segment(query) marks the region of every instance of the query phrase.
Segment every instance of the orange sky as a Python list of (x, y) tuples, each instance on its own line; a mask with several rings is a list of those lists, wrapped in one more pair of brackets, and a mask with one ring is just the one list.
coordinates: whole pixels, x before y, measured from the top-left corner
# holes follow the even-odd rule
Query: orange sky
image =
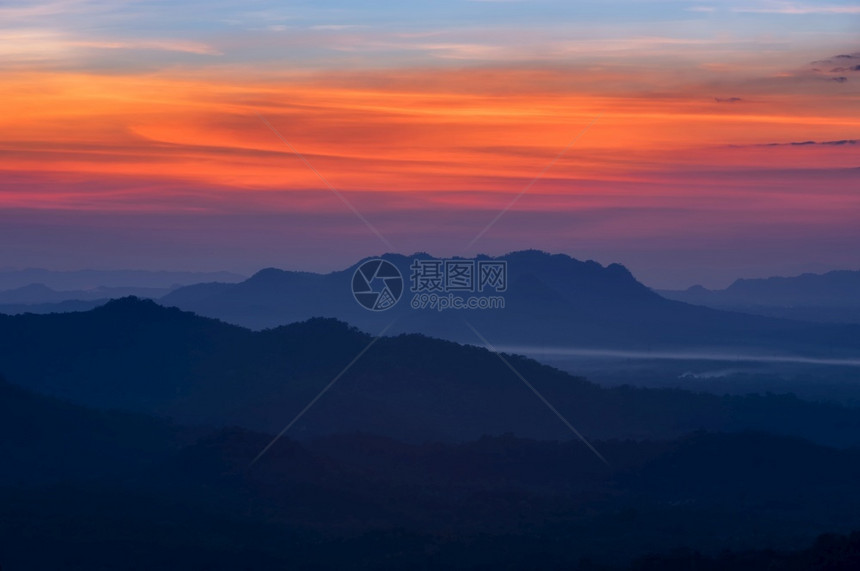
[[(235, 187), (239, 197), (274, 190), (317, 188), (324, 185), (259, 119), (260, 113), (339, 190), (432, 193), (432, 200), (467, 207), (480, 205), (480, 195), (439, 192), (479, 190), (515, 194), (578, 135), (573, 147), (548, 171), (538, 188), (542, 193), (577, 195), (578, 180), (657, 182), (716, 169), (850, 168), (857, 165), (857, 146), (761, 146), (773, 143), (850, 140), (860, 126), (854, 93), (832, 95), (816, 105), (821, 93), (788, 94), (732, 103), (717, 102), (710, 93), (692, 86), (668, 96), (656, 94), (601, 95), (582, 89), (557, 90), (566, 70), (544, 70), (541, 74), (515, 69), (492, 69), (479, 72), (430, 70), (388, 88), (333, 83), (325, 78), (279, 79), (239, 84), (213, 78), (28, 72), (4, 75), (0, 103), (6, 111), (0, 119), (0, 169), (51, 177), (128, 176), (131, 184), (149, 176), (169, 177), (204, 189), (206, 185)], [(0, 204), (6, 207), (73, 206), (80, 196), (64, 197), (61, 185), (0, 193)], [(146, 198), (124, 203), (121, 190), (95, 190), (85, 201), (105, 208), (149, 207)], [(589, 83), (601, 84), (601, 73), (593, 72)], [(498, 93), (501, 85), (524, 86)], [(152, 203), (164, 202), (153, 189)]]
[[(136, 250), (138, 263), (184, 267), (207, 258), (205, 269), (254, 270), (259, 264), (331, 269), (385, 249), (459, 256), (533, 247), (624, 263), (658, 284), (664, 268), (689, 269), (691, 258), (739, 259), (720, 275), (779, 271), (790, 271), (801, 249), (807, 262), (838, 268), (859, 264), (860, 189), (860, 53), (847, 42), (852, 6), (806, 7), (768, 16), (772, 8), (732, 4), (715, 24), (718, 9), (682, 10), (685, 25), (677, 24), (679, 5), (664, 2), (662, 14), (632, 12), (627, 24), (604, 19), (555, 25), (553, 12), (520, 29), (525, 6), (448, 5), (450, 20), (415, 29), (382, 22), (387, 14), (354, 14), (355, 23), (326, 22), (330, 12), (311, 15), (304, 26), (290, 24), (289, 15), (240, 13), (251, 20), (204, 18), (208, 29), (198, 34), (195, 9), (183, 14), (176, 30), (165, 26), (161, 7), (139, 5), (154, 12), (117, 17), (111, 4), (86, 0), (76, 3), (45, 3), (40, 9), (0, 10), (19, 24), (0, 24), (0, 101), (0, 234), (9, 251), (0, 253), (0, 265), (127, 264), (117, 243)], [(389, 240), (384, 245), (268, 127), (261, 116)], [(177, 248), (149, 252), (149, 228), (163, 228)], [(469, 247), (478, 232), (527, 187), (506, 218)], [(101, 22), (84, 34), (67, 21)], [(268, 245), (279, 241), (302, 245), (280, 250)], [(491, 26), (493, 11), (513, 11)], [(470, 27), (454, 23), (460, 16), (476, 19)], [(790, 29), (768, 18), (793, 18)], [(206, 249), (233, 254), (221, 261)], [(137, 17), (152, 29), (133, 27)], [(762, 248), (746, 257), (749, 244)]]

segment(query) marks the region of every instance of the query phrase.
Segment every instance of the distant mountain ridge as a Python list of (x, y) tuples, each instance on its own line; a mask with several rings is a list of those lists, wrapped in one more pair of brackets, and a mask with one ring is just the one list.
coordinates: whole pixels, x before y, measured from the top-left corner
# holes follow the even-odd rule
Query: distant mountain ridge
[(659, 290), (660, 294), (670, 299), (721, 309), (727, 309), (783, 317), (829, 322), (860, 322), (860, 270), (839, 270), (820, 274), (807, 273), (792, 277), (774, 277), (762, 279), (738, 279), (724, 290), (711, 290), (698, 285), (684, 290)]
[(4, 305), (17, 305), (55, 304), (70, 301), (92, 301), (105, 300), (131, 296), (156, 299), (166, 295), (176, 288), (116, 287), (107, 287), (101, 286), (96, 288), (84, 290), (70, 290), (58, 291), (38, 282), (17, 288), (0, 292), (0, 308)]
[[(161, 303), (254, 329), (265, 329), (318, 317), (341, 319), (373, 334), (390, 325), (390, 333), (419, 333), (460, 342), (479, 342), (465, 322), (471, 323), (494, 344), (527, 347), (657, 350), (715, 350), (725, 354), (798, 355), (816, 357), (860, 357), (860, 327), (848, 325), (820, 325), (777, 319), (783, 317), (824, 321), (850, 322), (854, 310), (860, 324), (860, 308), (819, 308), (722, 305), (712, 301), (720, 294), (693, 288), (671, 300), (672, 292), (653, 292), (619, 264), (602, 265), (592, 261), (580, 261), (565, 255), (528, 250), (493, 258), (479, 255), (479, 260), (504, 260), (508, 267), (508, 289), (503, 294), (505, 309), (440, 311), (410, 308), (412, 260), (430, 258), (427, 253), (382, 255), (399, 269), (407, 286), (399, 303), (385, 312), (371, 312), (357, 304), (350, 289), (353, 273), (363, 260), (343, 270), (322, 274), (267, 268), (240, 282), (208, 281), (180, 287), (158, 298)], [(110, 298), (131, 294), (156, 298), (159, 289), (105, 288), (58, 293), (45, 286), (32, 286), (0, 293), (0, 313), (43, 313), (87, 310)], [(821, 299), (850, 299), (855, 272), (833, 272), (819, 278), (806, 276), (801, 286), (788, 279), (738, 281), (730, 290), (748, 300), (766, 285), (776, 283), (785, 295), (760, 295), (773, 300), (785, 299), (827, 278), (829, 283), (819, 287)], [(823, 311), (833, 314), (833, 319), (820, 318)], [(828, 297), (834, 289), (843, 293)], [(77, 299), (64, 301), (70, 295)]]
[(209, 281), (235, 282), (243, 280), (246, 276), (231, 272), (222, 271), (214, 272), (132, 270), (96, 270), (92, 269), (61, 271), (38, 268), (15, 269), (1, 268), (0, 273), (0, 292), (23, 287), (32, 284), (41, 284), (53, 290), (88, 290), (101, 287), (110, 288), (173, 288), (177, 286)]
[(70, 300), (53, 303), (21, 304), (0, 304), (0, 314), (15, 315), (29, 313), (38, 314), (61, 313), (87, 311), (111, 301), (108, 299), (98, 299), (89, 301), (75, 300)]
[(513, 345), (539, 345), (608, 348), (727, 348), (733, 350), (796, 351), (811, 354), (860, 354), (860, 328), (820, 326), (727, 312), (665, 299), (638, 281), (620, 264), (607, 265), (532, 250), (512, 253), (494, 259), (508, 262), (508, 283), (503, 310), (418, 310), (410, 308), (410, 261), (428, 254), (409, 256), (386, 254), (381, 257), (397, 266), (408, 284), (403, 297), (395, 307), (383, 312), (368, 312), (353, 299), (350, 289), (351, 277), (359, 264), (325, 275), (268, 268), (237, 284), (200, 284), (178, 289), (162, 298), (159, 302), (258, 330), (316, 317), (330, 317), (343, 320), (369, 332), (379, 332), (396, 317), (392, 332), (413, 332), (473, 344), (477, 339), (463, 321), (467, 319), (494, 343)]
[(219, 280), (223, 283), (233, 283), (245, 280), (244, 276), (229, 272), (185, 272), (130, 270), (95, 270), (57, 271), (34, 268), (18, 270), (0, 270), (0, 313), (10, 314), (29, 313), (43, 314), (47, 313), (89, 310), (110, 300), (130, 296), (155, 299), (162, 297), (179, 287), (210, 280)]

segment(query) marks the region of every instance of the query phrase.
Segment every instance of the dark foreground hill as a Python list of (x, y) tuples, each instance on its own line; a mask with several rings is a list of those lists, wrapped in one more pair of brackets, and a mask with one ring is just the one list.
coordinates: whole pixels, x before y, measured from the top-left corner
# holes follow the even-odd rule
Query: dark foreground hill
[(410, 257), (388, 254), (382, 257), (398, 266), (407, 286), (399, 304), (384, 312), (370, 312), (356, 303), (351, 290), (352, 277), (359, 264), (341, 271), (324, 274), (267, 269), (238, 284), (210, 283), (183, 287), (162, 298), (161, 303), (255, 329), (273, 327), (314, 317), (330, 317), (343, 320), (369, 332), (378, 332), (397, 317), (390, 332), (420, 333), (460, 342), (476, 342), (475, 334), (463, 323), (467, 318), (494, 343), (510, 345), (640, 349), (714, 349), (735, 354), (801, 354), (813, 356), (860, 356), (860, 326), (818, 325), (713, 309), (665, 299), (636, 280), (622, 265), (603, 266), (593, 261), (584, 262), (565, 256), (534, 251), (513, 252), (497, 259), (508, 264), (508, 287), (504, 295), (504, 310), (444, 310), (411, 308), (412, 261), (428, 257), (420, 253)]
[[(277, 432), (356, 357), (373, 338), (336, 320), (318, 319), (258, 332), (129, 297), (86, 312), (48, 315), (0, 316), (0, 370), (12, 383), (88, 406), (121, 409), (172, 418), (181, 423), (215, 426), (236, 425), (266, 432)], [(411, 441), (462, 441), (510, 432), (518, 436), (546, 439), (571, 438), (571, 433), (494, 354), (486, 350), (412, 334), (379, 339), (293, 428), (291, 434), (302, 438), (360, 430)], [(673, 438), (696, 429), (719, 431), (758, 430), (807, 438), (819, 443), (843, 446), (860, 443), (860, 417), (854, 409), (802, 401), (790, 396), (717, 396), (671, 390), (620, 388), (606, 389), (523, 357), (509, 356), (512, 365), (588, 438)]]
[[(22, 434), (3, 444), (4, 472), (15, 471), (21, 479), (0, 481), (0, 564), (4, 569), (51, 570), (161, 570), (404, 569), (582, 569), (690, 569), (689, 561), (704, 569), (717, 569), (720, 562), (733, 562), (736, 569), (848, 569), (856, 539), (825, 536), (806, 551), (788, 552), (809, 545), (822, 531), (843, 532), (860, 527), (859, 451), (824, 447), (802, 440), (755, 433), (725, 434), (694, 433), (673, 441), (596, 441), (612, 466), (604, 465), (580, 442), (542, 442), (505, 435), (457, 444), (409, 444), (369, 434), (341, 434), (301, 443), (284, 437), (255, 464), (250, 463), (272, 436), (235, 428), (210, 432), (187, 444), (176, 440), (177, 428), (167, 428), (157, 420), (80, 408), (0, 384), (0, 400), (21, 413), (0, 419), (3, 430), (17, 429)], [(69, 459), (81, 451), (85, 454), (70, 468)], [(86, 452), (101, 449), (99, 459)]]
[(163, 421), (145, 415), (123, 412), (99, 410), (77, 406), (61, 400), (36, 394), (0, 379), (0, 457), (2, 461), (0, 472), (0, 486), (53, 484), (72, 481), (85, 481), (130, 475), (144, 467), (165, 459), (191, 437), (191, 432), (179, 429)]

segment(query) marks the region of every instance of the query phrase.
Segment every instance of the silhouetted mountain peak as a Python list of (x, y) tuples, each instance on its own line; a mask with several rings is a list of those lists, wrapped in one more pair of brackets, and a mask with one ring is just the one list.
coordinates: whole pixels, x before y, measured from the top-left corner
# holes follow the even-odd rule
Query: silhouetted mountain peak
[(288, 272), (284, 270), (278, 268), (272, 267), (267, 267), (269, 268), (264, 268), (258, 271), (251, 276), (248, 280), (265, 280), (279, 277)]
[(420, 259), (424, 260), (433, 258), (435, 257), (425, 252), (417, 252), (410, 255), (399, 254), (399, 253), (388, 252), (380, 255), (365, 257), (346, 269), (345, 272), (352, 273), (357, 268), (368, 261), (376, 259), (383, 259), (392, 263), (403, 271), (404, 269), (409, 268), (413, 259)]
[(562, 258), (573, 259), (564, 254), (552, 254), (542, 250), (531, 248), (532, 249), (519, 250), (515, 250), (508, 253), (503, 257), (512, 257), (540, 259), (546, 259), (554, 256), (558, 256)]
[(116, 312), (121, 312), (134, 311), (143, 312), (172, 311), (156, 303), (153, 300), (140, 298), (136, 296), (127, 296), (109, 301), (95, 310), (96, 311), (105, 312), (109, 311)]
[(633, 275), (624, 265), (617, 263), (612, 263), (606, 266), (606, 271), (617, 276), (636, 281)]
[(565, 254), (553, 254), (540, 250), (530, 249), (526, 250), (514, 251), (499, 257), (497, 259), (507, 260), (510, 264), (521, 264), (525, 266), (530, 266), (534, 265), (542, 268), (546, 271), (558, 271), (563, 269), (596, 272), (607, 272), (635, 279), (623, 265), (615, 263), (605, 266), (593, 260), (580, 260)]
[(336, 318), (314, 317), (301, 322), (297, 322), (281, 326), (267, 330), (270, 332), (286, 332), (297, 333), (305, 337), (332, 337), (340, 335), (351, 335), (369, 339), (368, 334), (362, 331), (346, 322)]
[(56, 291), (41, 283), (32, 283), (27, 285), (7, 291), (6, 293), (14, 292), (21, 293), (53, 293)]
[(252, 277), (237, 285), (252, 285), (256, 286), (277, 285), (296, 276), (310, 276), (317, 275), (306, 272), (284, 270), (276, 268), (265, 268), (255, 273)]
[(505, 260), (510, 264), (516, 264), (528, 267), (535, 267), (556, 268), (567, 266), (577, 266), (583, 264), (593, 264), (598, 267), (602, 267), (594, 261), (583, 262), (564, 254), (553, 254), (543, 251), (535, 249), (529, 249), (527, 250), (513, 251), (497, 258)]
[[(758, 317), (716, 312), (667, 300), (637, 280), (625, 266), (615, 263), (604, 266), (593, 260), (582, 261), (564, 254), (552, 254), (538, 250), (522, 250), (495, 257), (477, 256), (479, 260), (491, 259), (507, 262), (507, 287), (502, 291), (486, 289), (469, 293), (503, 296), (505, 307), (473, 314), (476, 324), (493, 333), (494, 342), (516, 344), (546, 343), (598, 347), (642, 347), (695, 345), (717, 347), (733, 347), (745, 340), (762, 347), (780, 346), (784, 350), (804, 350), (824, 346), (828, 352), (837, 346), (854, 350), (855, 343), (841, 331), (833, 330), (825, 345), (820, 331), (802, 331), (799, 324), (780, 324)], [(409, 256), (387, 253), (367, 258), (350, 267), (325, 274), (286, 271), (268, 267), (239, 284), (209, 283), (181, 288), (162, 298), (162, 302), (237, 325), (258, 329), (271, 328), (316, 317), (336, 317), (373, 334), (379, 331), (396, 315), (401, 316), (388, 333), (419, 332), (460, 342), (473, 342), (473, 334), (463, 327), (461, 312), (413, 311), (412, 304), (421, 301), (412, 290), (413, 260), (430, 257), (424, 252)], [(353, 271), (366, 260), (382, 258), (397, 266), (403, 277), (404, 294), (390, 313), (368, 312), (357, 303), (350, 288)]]
[[(199, 320), (200, 317), (191, 312), (181, 310), (175, 307), (165, 307), (150, 299), (145, 299), (134, 296), (128, 296), (121, 298), (110, 300), (106, 303), (91, 310), (93, 314), (99, 317), (106, 317), (115, 321), (120, 321), (130, 324), (155, 321), (170, 321), (182, 319), (186, 321)], [(203, 318), (209, 321), (217, 321), (210, 318)]]

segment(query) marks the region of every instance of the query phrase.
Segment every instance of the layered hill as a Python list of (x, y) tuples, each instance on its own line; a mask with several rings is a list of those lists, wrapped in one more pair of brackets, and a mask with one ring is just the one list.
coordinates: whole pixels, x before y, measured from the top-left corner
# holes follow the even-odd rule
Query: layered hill
[[(316, 319), (258, 332), (136, 298), (124, 298), (86, 312), (44, 315), (0, 316), (0, 370), (9, 381), (37, 391), (84, 405), (149, 413), (191, 424), (236, 425), (267, 432), (277, 432), (371, 343), (373, 337), (334, 319)], [(412, 441), (436, 440), (457, 441), (510, 432), (520, 436), (549, 439), (571, 438), (570, 432), (493, 353), (485, 349), (414, 334), (380, 338), (292, 430), (299, 437), (360, 430)], [(852, 409), (801, 401), (789, 396), (722, 397), (681, 391), (622, 388), (606, 389), (526, 358), (511, 356), (507, 360), (585, 434), (593, 438), (671, 438), (700, 428), (731, 431), (753, 429), (809, 438), (822, 443), (846, 445), (860, 442), (860, 419)]]

